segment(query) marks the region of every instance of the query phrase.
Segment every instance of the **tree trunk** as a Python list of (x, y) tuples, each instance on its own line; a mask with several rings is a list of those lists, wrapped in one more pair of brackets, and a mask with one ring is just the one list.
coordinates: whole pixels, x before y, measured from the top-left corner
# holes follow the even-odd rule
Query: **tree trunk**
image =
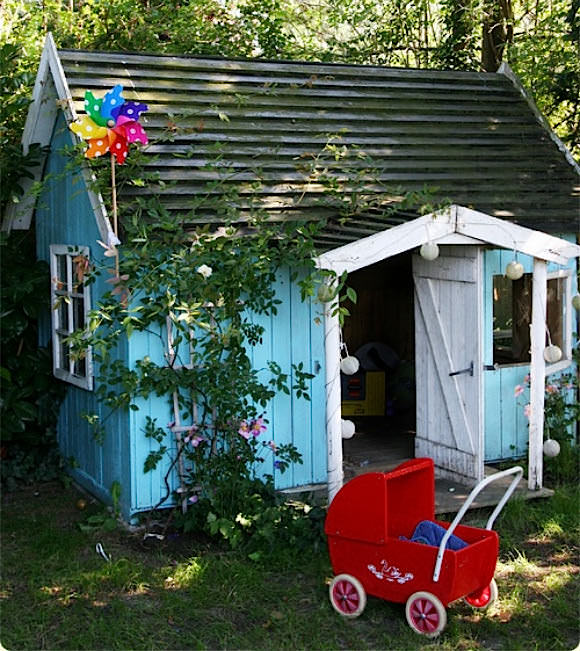
[(513, 36), (513, 13), (511, 0), (488, 0), (484, 3), (483, 10), (482, 41), (481, 63), (483, 71), (492, 72), (496, 72), (502, 61), (505, 49), (508, 43), (512, 42)]

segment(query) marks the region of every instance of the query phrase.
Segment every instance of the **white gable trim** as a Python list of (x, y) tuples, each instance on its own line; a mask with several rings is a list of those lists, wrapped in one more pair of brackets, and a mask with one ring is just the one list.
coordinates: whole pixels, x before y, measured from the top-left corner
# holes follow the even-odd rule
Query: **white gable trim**
[(469, 241), (464, 239), (457, 239), (455, 234), (478, 242), (512, 250), (540, 259), (562, 265), (568, 264), (569, 260), (580, 256), (580, 246), (542, 232), (523, 227), (461, 206), (452, 205), (450, 208), (427, 215), (339, 247), (321, 255), (317, 260), (317, 266), (340, 273), (354, 271), (411, 249), (430, 241), (444, 243)]
[[(77, 118), (71, 95), (52, 35), (49, 33), (46, 38), (34, 87), (33, 94), (22, 137), (23, 151), (27, 153), (31, 144), (38, 143), (44, 147), (49, 146), (59, 108), (63, 110), (68, 124)], [(9, 231), (13, 229), (22, 230), (29, 230), (36, 203), (36, 196), (33, 190), (35, 185), (41, 181), (44, 165), (44, 156), (42, 162), (32, 171), (34, 178), (21, 180), (24, 191), (23, 199), (18, 204), (9, 204), (2, 225), (2, 230)], [(88, 197), (93, 210), (101, 238), (108, 243), (119, 242), (113, 233), (102, 197), (91, 189), (95, 179), (87, 164), (83, 164), (81, 170), (87, 189)], [(71, 142), (76, 145), (79, 141), (76, 136), (70, 131)]]

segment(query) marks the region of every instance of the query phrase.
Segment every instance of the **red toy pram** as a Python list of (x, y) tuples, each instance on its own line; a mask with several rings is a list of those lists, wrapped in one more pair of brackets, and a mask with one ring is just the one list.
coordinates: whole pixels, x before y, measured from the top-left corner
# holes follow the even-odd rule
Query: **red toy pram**
[[(496, 518), (513, 492), (523, 473), (522, 467), (517, 466), (487, 477), (474, 488), (451, 524), (434, 520), (434, 467), (432, 459), (422, 458), (405, 462), (389, 473), (370, 473), (353, 478), (336, 495), (329, 508), (325, 525), (331, 561), (335, 575), (330, 587), (330, 600), (336, 611), (346, 617), (357, 617), (365, 609), (366, 593), (393, 602), (405, 603), (408, 624), (418, 633), (432, 637), (438, 635), (446, 625), (446, 605), (462, 597), (475, 608), (485, 609), (497, 598), (497, 587), (493, 577), (497, 559), (499, 542), (497, 533), (491, 529)], [(488, 520), (486, 530), (458, 524), (478, 493), (491, 482), (511, 474), (516, 475)], [(438, 547), (410, 540), (418, 524), (425, 521), (436, 530), (444, 530)], [(449, 541), (458, 539), (467, 545), (456, 551), (447, 548)]]

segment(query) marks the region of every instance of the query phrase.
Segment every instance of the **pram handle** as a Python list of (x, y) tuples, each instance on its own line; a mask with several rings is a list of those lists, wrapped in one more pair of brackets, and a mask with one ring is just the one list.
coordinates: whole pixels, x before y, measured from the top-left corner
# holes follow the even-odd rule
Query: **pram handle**
[(444, 535), (439, 546), (433, 577), (433, 582), (437, 582), (439, 578), (444, 554), (447, 542), (449, 538), (478, 494), (491, 483), (509, 475), (515, 475), (512, 481), (486, 523), (486, 530), (491, 530), (496, 519), (512, 494), (523, 475), (523, 468), (520, 466), (515, 466), (506, 470), (495, 473), (485, 478), (474, 487)]

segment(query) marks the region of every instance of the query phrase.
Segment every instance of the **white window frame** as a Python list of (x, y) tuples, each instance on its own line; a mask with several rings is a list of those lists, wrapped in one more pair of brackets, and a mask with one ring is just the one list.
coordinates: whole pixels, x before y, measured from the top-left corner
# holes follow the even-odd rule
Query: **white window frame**
[[(568, 268), (555, 271), (547, 274), (547, 281), (558, 279), (563, 279), (563, 284), (562, 309), (563, 309), (562, 356), (561, 360), (555, 363), (551, 364), (546, 363), (545, 370), (546, 376), (563, 371), (572, 364), (572, 324), (573, 318), (571, 304), (573, 271)], [(531, 361), (507, 363), (499, 364), (499, 368), (510, 368), (518, 366), (529, 366)], [(531, 320), (529, 326), (531, 329)]]
[(547, 376), (564, 370), (570, 366), (572, 362), (572, 309), (571, 305), (572, 291), (572, 281), (573, 273), (571, 269), (562, 269), (547, 274), (547, 281), (555, 279), (563, 279), (563, 291), (562, 304), (564, 312), (563, 316), (562, 353), (562, 360), (553, 364), (546, 364), (545, 372)]
[[(89, 247), (65, 245), (50, 245), (51, 288), (52, 324), (53, 373), (58, 378), (86, 390), (93, 391), (93, 376), (92, 353), (91, 348), (87, 348), (84, 376), (76, 373), (76, 364), (69, 354), (68, 365), (61, 357), (61, 340), (74, 332), (74, 299), (83, 298), (83, 324), (87, 323), (87, 315), (91, 308), (91, 294), (90, 289), (85, 283), (80, 287), (74, 287), (74, 271), (73, 258), (81, 254), (89, 260)], [(59, 256), (65, 256), (66, 264), (66, 278), (59, 278)], [(56, 307), (59, 303), (64, 305), (67, 312), (67, 324), (60, 323), (61, 315), (60, 310)]]

